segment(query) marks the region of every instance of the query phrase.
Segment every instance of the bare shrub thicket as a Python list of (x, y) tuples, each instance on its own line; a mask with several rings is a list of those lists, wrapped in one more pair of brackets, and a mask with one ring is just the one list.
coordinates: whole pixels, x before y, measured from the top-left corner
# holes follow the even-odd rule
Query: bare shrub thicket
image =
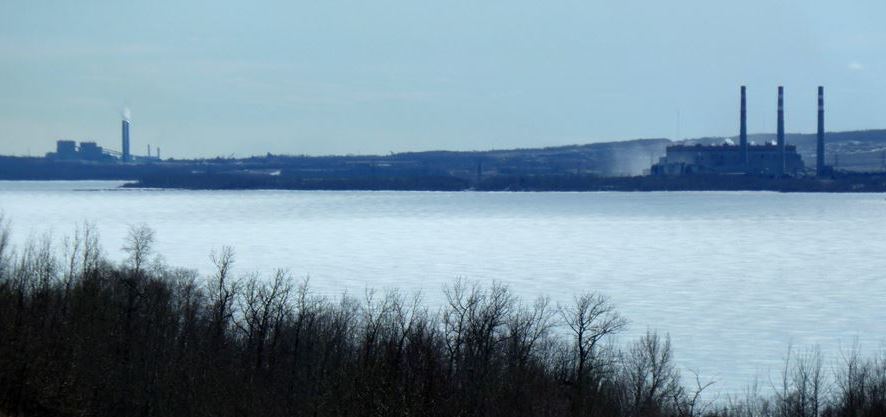
[(143, 225), (132, 228), (124, 247), (129, 257), (119, 266), (104, 258), (95, 229), (85, 224), (57, 248), (48, 237), (14, 250), (10, 244), (8, 223), (0, 217), (0, 415), (25, 416), (550, 416), (877, 416), (886, 413), (886, 359), (863, 359), (853, 350), (833, 377), (824, 372), (821, 354), (815, 351), (790, 356), (775, 396), (764, 398), (755, 393), (714, 406), (703, 401), (701, 392), (709, 386), (696, 377), (696, 385), (683, 386), (669, 337), (651, 331), (622, 350), (611, 339), (628, 325), (609, 299), (597, 293), (582, 294), (566, 305), (554, 305), (544, 297), (525, 303), (502, 284), (487, 286), (459, 279), (443, 289), (444, 305), (429, 309), (419, 295), (368, 291), (360, 297), (346, 296), (334, 300), (312, 294), (307, 281), (298, 282), (285, 270), (266, 276), (234, 274), (235, 251), (224, 247), (210, 255), (216, 272), (205, 278), (190, 270), (166, 267), (153, 260), (154, 232)]

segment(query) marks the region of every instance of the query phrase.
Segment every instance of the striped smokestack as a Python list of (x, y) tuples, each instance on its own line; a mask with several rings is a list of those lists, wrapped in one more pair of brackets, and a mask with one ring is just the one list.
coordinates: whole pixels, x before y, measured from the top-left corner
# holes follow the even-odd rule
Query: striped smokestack
[(777, 144), (781, 162), (780, 161), (781, 174), (785, 174), (785, 161), (786, 157), (785, 152), (786, 149), (784, 127), (784, 116), (783, 93), (783, 86), (778, 86), (778, 93), (777, 116)]
[(824, 138), (825, 134), (824, 125), (824, 99), (823, 86), (818, 86), (818, 113), (817, 136), (817, 151), (816, 172), (818, 176), (823, 176), (825, 169), (825, 149)]
[(747, 166), (749, 162), (749, 154), (747, 136), (747, 124), (746, 101), (746, 87), (741, 85), (740, 118), (740, 151), (743, 164)]

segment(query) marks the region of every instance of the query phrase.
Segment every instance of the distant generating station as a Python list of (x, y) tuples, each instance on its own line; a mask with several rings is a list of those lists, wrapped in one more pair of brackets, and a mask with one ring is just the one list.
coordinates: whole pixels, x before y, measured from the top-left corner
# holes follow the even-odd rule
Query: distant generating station
[(101, 147), (95, 141), (85, 141), (78, 143), (73, 140), (58, 140), (56, 152), (47, 153), (46, 157), (51, 159), (77, 161), (88, 161), (109, 162), (113, 161), (130, 162), (139, 162), (160, 161), (160, 148), (156, 146), (156, 154), (152, 155), (149, 144), (147, 147), (147, 154), (143, 156), (135, 156), (131, 154), (130, 141), (130, 131), (131, 123), (127, 114), (122, 118), (121, 139), (121, 152)]
[[(650, 174), (664, 176), (699, 174), (746, 174), (762, 176), (799, 176), (804, 173), (805, 167), (801, 157), (797, 152), (796, 146), (785, 144), (784, 113), (784, 88), (779, 85), (777, 100), (777, 139), (775, 143), (754, 144), (747, 141), (747, 118), (746, 87), (741, 85), (740, 111), (739, 144), (735, 145), (729, 141), (721, 145), (689, 145), (683, 144), (668, 146), (664, 157), (651, 167)], [(823, 87), (818, 86), (817, 160), (816, 165), (816, 175), (821, 176), (829, 174), (829, 168), (824, 163), (824, 96)]]

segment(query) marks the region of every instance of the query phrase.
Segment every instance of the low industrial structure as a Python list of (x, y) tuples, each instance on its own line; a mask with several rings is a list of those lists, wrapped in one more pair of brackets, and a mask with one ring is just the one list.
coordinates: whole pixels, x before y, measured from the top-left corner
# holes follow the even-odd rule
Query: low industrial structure
[(47, 154), (47, 158), (59, 160), (103, 161), (112, 161), (116, 159), (111, 152), (104, 149), (93, 141), (87, 141), (78, 143), (72, 140), (58, 140), (56, 152)]
[(667, 147), (666, 156), (661, 158), (660, 162), (654, 165), (651, 171), (653, 175), (723, 174), (750, 174), (768, 176), (777, 176), (781, 175), (796, 176), (804, 171), (804, 164), (794, 145), (782, 148), (776, 144), (752, 145), (748, 146), (746, 151), (740, 146), (726, 143), (722, 145), (674, 145)]
[[(805, 166), (795, 146), (786, 144), (784, 125), (784, 87), (778, 86), (777, 139), (775, 143), (756, 144), (747, 142), (747, 125), (746, 86), (741, 86), (739, 145), (735, 144), (729, 140), (720, 145), (692, 145), (680, 144), (667, 147), (665, 156), (652, 166), (650, 171), (652, 175), (667, 176), (701, 174), (736, 174), (764, 176), (787, 176), (796, 177), (805, 175)], [(823, 87), (818, 88), (818, 122), (816, 174), (820, 176), (828, 174), (829, 170), (824, 163), (824, 118)]]

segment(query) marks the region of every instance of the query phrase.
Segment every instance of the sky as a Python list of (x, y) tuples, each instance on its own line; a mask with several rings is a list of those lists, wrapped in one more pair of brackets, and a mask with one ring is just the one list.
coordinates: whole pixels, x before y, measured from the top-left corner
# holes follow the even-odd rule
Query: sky
[(201, 157), (276, 154), (363, 154), (440, 149), (475, 150), (549, 146), (640, 138), (676, 138), (737, 135), (739, 86), (747, 84), (750, 133), (775, 131), (776, 86), (784, 84), (787, 132), (815, 131), (816, 86), (825, 85), (828, 130), (886, 128), (886, 53), (886, 2), (881, 0), (833, 1), (805, 0), (718, 0), (446, 1), (397, 0), (249, 1), (102, 1), (0, 1), (0, 154), (41, 155), (54, 149), (56, 139), (93, 140), (110, 149), (120, 150), (120, 121), (124, 108), (131, 110), (133, 151), (142, 154), (148, 144), (162, 149), (163, 157)]

